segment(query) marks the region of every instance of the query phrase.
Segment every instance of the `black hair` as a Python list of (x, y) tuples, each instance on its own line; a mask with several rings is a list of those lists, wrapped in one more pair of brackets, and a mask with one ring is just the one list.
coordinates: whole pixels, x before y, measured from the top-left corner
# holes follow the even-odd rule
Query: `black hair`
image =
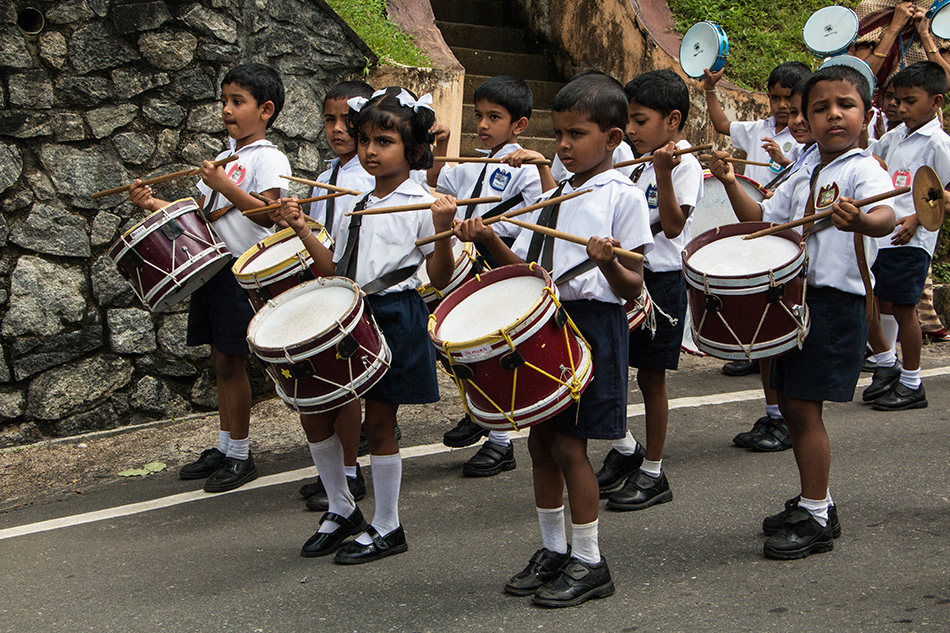
[(227, 72), (221, 83), (222, 88), (228, 84), (234, 84), (250, 92), (260, 106), (270, 100), (274, 105), (274, 112), (267, 123), (267, 128), (271, 126), (284, 106), (285, 98), (284, 87), (279, 73), (271, 67), (257, 63), (250, 63), (237, 66)]
[(435, 122), (435, 114), (429, 107), (417, 106), (415, 110), (411, 107), (402, 105), (397, 97), (404, 90), (416, 99), (416, 95), (407, 89), (399, 87), (386, 87), (384, 93), (367, 101), (358, 112), (351, 108), (348, 117), (348, 127), (350, 135), (358, 140), (365, 126), (374, 126), (387, 130), (395, 130), (399, 132), (405, 147), (405, 156), (411, 170), (428, 169), (433, 165), (433, 157), (431, 145), (434, 141), (434, 136), (430, 131)]
[(605, 74), (594, 71), (585, 71), (577, 75), (557, 93), (551, 108), (554, 112), (570, 111), (586, 115), (590, 120), (598, 125), (602, 132), (613, 128), (625, 129), (628, 116), (627, 98), (620, 83), (615, 79)]
[(801, 62), (795, 61), (781, 63), (773, 69), (770, 74), (767, 81), (767, 89), (771, 89), (776, 84), (788, 89), (792, 89), (801, 81), (807, 78), (812, 72), (808, 66)]
[(897, 73), (893, 78), (891, 84), (893, 88), (920, 88), (931, 97), (944, 94), (947, 90), (947, 77), (942, 67), (937, 63), (930, 61), (921, 61), (908, 66)]
[(334, 100), (347, 100), (354, 97), (361, 97), (369, 99), (374, 91), (370, 85), (362, 81), (344, 81), (333, 86), (326, 94), (323, 102), (325, 107), (327, 101)]
[(533, 106), (533, 96), (529, 87), (524, 80), (510, 75), (498, 75), (483, 82), (475, 91), (473, 101), (476, 103), (481, 100), (487, 101), (504, 107), (509, 113), (513, 122), (523, 117), (530, 119)]
[(802, 94), (806, 83), (813, 73), (810, 71), (806, 76), (796, 83), (789, 97)]
[(624, 91), (629, 101), (658, 112), (665, 118), (675, 111), (679, 111), (681, 116), (678, 129), (684, 129), (689, 111), (690, 102), (688, 89), (683, 79), (670, 70), (661, 69), (647, 72), (636, 77), (624, 86)]
[(861, 98), (866, 112), (872, 108), (870, 87), (866, 78), (857, 70), (849, 66), (839, 65), (833, 65), (817, 70), (805, 82), (801, 92), (802, 96), (802, 111), (807, 121), (810, 92), (816, 84), (822, 81), (843, 81), (854, 86)]

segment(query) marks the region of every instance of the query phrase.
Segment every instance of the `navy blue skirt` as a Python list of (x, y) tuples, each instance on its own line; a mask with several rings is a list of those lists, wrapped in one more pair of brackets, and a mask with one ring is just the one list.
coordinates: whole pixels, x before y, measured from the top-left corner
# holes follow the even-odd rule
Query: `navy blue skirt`
[(210, 280), (193, 293), (190, 298), (187, 329), (186, 344), (190, 346), (213, 344), (216, 350), (224, 354), (237, 355), (249, 355), (250, 351), (246, 339), (248, 326), (255, 313), (246, 293), (238, 283), (233, 274), (230, 263), (215, 274)]
[[(652, 335), (648, 328), (644, 327), (637, 328), (630, 332), (629, 355), (629, 367), (653, 370), (677, 370), (686, 319), (687, 299), (684, 274), (680, 271), (673, 271), (656, 273), (644, 268), (644, 283), (648, 290), (654, 306), (656, 330)], [(670, 319), (676, 320), (674, 325)]]

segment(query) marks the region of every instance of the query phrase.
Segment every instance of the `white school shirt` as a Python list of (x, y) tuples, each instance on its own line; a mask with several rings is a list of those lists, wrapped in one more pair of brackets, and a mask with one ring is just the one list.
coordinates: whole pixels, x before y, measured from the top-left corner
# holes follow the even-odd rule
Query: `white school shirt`
[[(806, 245), (809, 257), (808, 272), (808, 285), (833, 288), (864, 297), (865, 290), (854, 250), (854, 233), (841, 231), (832, 226), (808, 236)], [(822, 197), (822, 190), (834, 192), (836, 186), (839, 197), (846, 196), (857, 200), (884, 193), (893, 189), (887, 173), (869, 151), (856, 148), (840, 156), (823, 168), (818, 177), (814, 188), (816, 201)], [(803, 218), (809, 195), (811, 173), (821, 163), (820, 152), (814, 151), (809, 154), (801, 168), (775, 189), (773, 197), (761, 203), (764, 222), (782, 223)], [(877, 255), (877, 240), (863, 235), (868, 266), (873, 265)]]
[[(534, 202), (542, 194), (542, 189), (539, 171), (535, 165), (528, 165), (518, 168), (503, 164), (460, 163), (452, 169), (447, 164), (440, 170), (436, 191), (459, 198), (485, 197), (494, 196), (501, 197), (503, 203), (519, 194), (523, 194), (524, 202), (513, 208), (520, 208)], [(501, 222), (495, 227), (498, 234), (503, 237), (514, 236), (513, 225)], [(499, 203), (476, 205), (472, 217), (482, 217)], [(506, 145), (494, 155), (498, 158), (503, 158), (523, 146), (513, 143)], [(456, 218), (461, 220), (465, 219), (467, 205), (459, 206)], [(483, 168), (485, 173), (479, 192), (474, 192), (474, 188)], [(476, 150), (487, 154), (491, 152), (483, 150)]]
[[(910, 134), (906, 124), (902, 124), (885, 134), (873, 147), (873, 152), (885, 162), (895, 188), (912, 185), (914, 176), (918, 168), (925, 165), (934, 169), (941, 183), (945, 186), (950, 182), (950, 135), (943, 131), (939, 121), (935, 118)], [(920, 225), (908, 244), (903, 246), (920, 248), (933, 255), (938, 236), (938, 231), (930, 231)], [(897, 219), (915, 214), (915, 210), (912, 192), (895, 197), (887, 203), (893, 207)], [(878, 248), (897, 248), (901, 247), (890, 242), (897, 229), (892, 234), (878, 239)]]
[[(695, 208), (702, 197), (704, 189), (703, 169), (698, 160), (693, 154), (683, 154), (679, 165), (674, 168), (672, 174), (673, 186), (677, 205)], [(652, 237), (656, 246), (646, 258), (643, 264), (653, 272), (666, 272), (682, 270), (682, 251), (690, 240), (688, 219), (682, 231), (676, 238), (670, 239), (661, 231)], [(635, 185), (644, 192), (649, 210), (649, 221), (651, 225), (659, 221), (658, 194), (655, 168), (652, 161), (644, 164), (643, 169)], [(687, 140), (681, 140), (675, 145), (679, 150), (691, 146)]]
[[(288, 158), (270, 141), (260, 140), (236, 150), (236, 140), (229, 139), (229, 149), (219, 154), (215, 161), (237, 153), (240, 158), (223, 166), (230, 179), (243, 191), (261, 193), (273, 188), (279, 188), (281, 196), (287, 196), (287, 181), (280, 176), (292, 174)], [(239, 210), (234, 208), (212, 223), (213, 228), (224, 241), (232, 255), (239, 257), (255, 244), (270, 235), (273, 231), (257, 224), (241, 214)], [(205, 198), (205, 207), (213, 211), (232, 204), (224, 196), (214, 191), (200, 179), (196, 187)], [(208, 206), (211, 194), (215, 196), (212, 205)]]
[[(619, 240), (622, 248), (632, 250), (644, 245), (644, 252), (652, 251), (653, 241), (649, 226), (646, 202), (642, 193), (622, 173), (611, 169), (591, 177), (580, 189), (593, 188), (593, 191), (562, 203), (558, 214), (557, 229), (588, 239), (592, 236), (613, 237)], [(611, 303), (623, 304), (624, 300), (616, 295), (597, 267), (558, 286), (560, 300), (593, 300)], [(555, 279), (575, 266), (587, 260), (586, 246), (555, 239), (553, 256), (554, 268), (552, 275)], [(534, 232), (516, 227), (519, 231), (511, 250), (522, 259), (526, 259)], [(542, 209), (530, 213), (528, 221), (536, 224)], [(571, 193), (575, 189), (567, 182), (561, 194)], [(557, 190), (553, 190), (541, 198), (549, 198)]]
[[(357, 259), (356, 282), (363, 286), (387, 273), (408, 266), (420, 266), (434, 249), (434, 243), (416, 247), (415, 240), (435, 234), (431, 210), (426, 210), (363, 216), (360, 231)], [(427, 190), (410, 178), (399, 185), (393, 192), (382, 198), (369, 195), (365, 209), (434, 202), (434, 198)], [(340, 211), (335, 223), (333, 234), (338, 236), (333, 257), (334, 264), (343, 257), (349, 233), (349, 227), (353, 217), (344, 214), (352, 209), (360, 198), (352, 198)], [(415, 272), (411, 277), (377, 294), (386, 294), (415, 289), (422, 284)]]
[[(612, 154), (612, 161), (614, 164), (635, 159), (635, 157), (632, 147), (626, 142), (622, 141)], [(556, 154), (551, 169), (554, 181), (559, 182), (572, 176)], [(629, 177), (637, 165), (631, 165), (615, 169), (624, 175)]]
[[(336, 185), (342, 187), (362, 192), (371, 192), (375, 186), (375, 178), (365, 171), (357, 156), (353, 156), (347, 163), (341, 166), (337, 175)], [(311, 203), (309, 212), (309, 216), (314, 220), (324, 225), (328, 232), (332, 231), (334, 227), (326, 227), (326, 208), (327, 200)], [(351, 196), (335, 197), (334, 223), (344, 207), (352, 203)], [(333, 169), (340, 163), (340, 158), (335, 158), (330, 161), (330, 167), (319, 175), (316, 180), (323, 183), (329, 183)], [(314, 186), (310, 197), (322, 196), (334, 192)], [(336, 235), (330, 234), (334, 239)]]
[(753, 161), (770, 163), (770, 167), (747, 165), (744, 174), (762, 186), (773, 180), (783, 168), (772, 160), (767, 151), (762, 148), (762, 137), (770, 137), (779, 145), (786, 158), (794, 163), (802, 147), (791, 134), (787, 125), (781, 132), (776, 133), (776, 121), (774, 116), (769, 118), (752, 121), (735, 121), (731, 123), (729, 132), (732, 144), (737, 148), (746, 152), (748, 160)]

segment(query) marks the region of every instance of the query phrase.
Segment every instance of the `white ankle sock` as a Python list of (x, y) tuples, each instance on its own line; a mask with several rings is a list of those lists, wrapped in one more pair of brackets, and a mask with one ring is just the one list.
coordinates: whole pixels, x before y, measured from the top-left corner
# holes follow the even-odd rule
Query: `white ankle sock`
[(894, 315), (881, 314), (881, 325), (885, 339), (888, 343), (889, 349), (896, 352), (896, 344), (899, 330), (899, 326)]
[(595, 564), (601, 562), (598, 540), (598, 521), (597, 520), (586, 524), (572, 524), (572, 557), (589, 564)]
[[(321, 442), (309, 444), (311, 455), (329, 499), (329, 511), (348, 518), (352, 513), (356, 506), (345, 480), (342, 445), (338, 436), (335, 434)], [(319, 531), (325, 533), (332, 532), (338, 527), (338, 523), (327, 520), (320, 526)]]
[(636, 451), (638, 444), (628, 429), (624, 438), (612, 441), (612, 448), (621, 454), (626, 456), (633, 455)]
[(884, 352), (872, 355), (870, 358), (878, 367), (893, 367), (897, 361), (897, 357), (893, 349), (889, 349)]
[(226, 431), (218, 430), (218, 444), (217, 449), (222, 453), (227, 454), (228, 449), (230, 440), (230, 432)]
[(662, 470), (661, 466), (662, 464), (662, 459), (658, 461), (652, 461), (644, 459), (639, 469), (652, 477), (656, 478), (660, 477)]
[(899, 382), (910, 389), (916, 389), (921, 386), (920, 369), (913, 370), (909, 370), (905, 368), (902, 368)]
[[(371, 523), (380, 536), (385, 536), (399, 527), (398, 505), (401, 482), (402, 466), (401, 455), (397, 453), (392, 455), (371, 455), (371, 464), (373, 487), (376, 505), (373, 519)], [(360, 544), (369, 545), (373, 540), (365, 533), (356, 539)]]
[(347, 478), (355, 479), (357, 476), (357, 466), (345, 466), (344, 468), (345, 474)]
[(825, 501), (827, 501), (829, 506), (829, 507), (834, 505), (830, 492), (829, 488), (826, 492), (826, 496)]
[(488, 440), (492, 442), (503, 446), (507, 446), (511, 444), (510, 435), (509, 431), (495, 431), (493, 430), (489, 432)]
[(827, 526), (828, 520), (828, 509), (830, 504), (828, 499), (814, 500), (801, 497), (798, 506), (810, 513), (816, 521), (823, 526)]
[(773, 419), (778, 419), (782, 418), (782, 416), (779, 405), (766, 405), (766, 415)]
[(227, 457), (236, 458), (234, 459), (244, 460), (248, 459), (249, 453), (249, 438), (245, 438), (240, 440), (230, 439), (229, 441), (228, 448), (226, 453)]
[(540, 508), (536, 508), (538, 515), (543, 547), (551, 551), (563, 554), (567, 552), (568, 550), (564, 517), (565, 508), (563, 506), (554, 509)]

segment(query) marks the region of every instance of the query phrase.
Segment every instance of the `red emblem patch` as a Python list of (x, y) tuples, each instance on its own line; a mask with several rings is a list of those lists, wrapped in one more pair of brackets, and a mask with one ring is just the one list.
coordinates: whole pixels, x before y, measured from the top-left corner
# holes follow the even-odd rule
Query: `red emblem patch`
[(829, 185), (822, 186), (819, 190), (815, 207), (818, 209), (829, 207), (833, 205), (839, 198), (839, 188), (836, 182), (834, 182)]
[(895, 188), (910, 186), (911, 182), (911, 175), (909, 169), (899, 169), (895, 171), (892, 179)]
[(234, 184), (239, 185), (244, 181), (246, 175), (246, 171), (244, 167), (237, 162), (235, 162), (228, 173), (228, 177)]

